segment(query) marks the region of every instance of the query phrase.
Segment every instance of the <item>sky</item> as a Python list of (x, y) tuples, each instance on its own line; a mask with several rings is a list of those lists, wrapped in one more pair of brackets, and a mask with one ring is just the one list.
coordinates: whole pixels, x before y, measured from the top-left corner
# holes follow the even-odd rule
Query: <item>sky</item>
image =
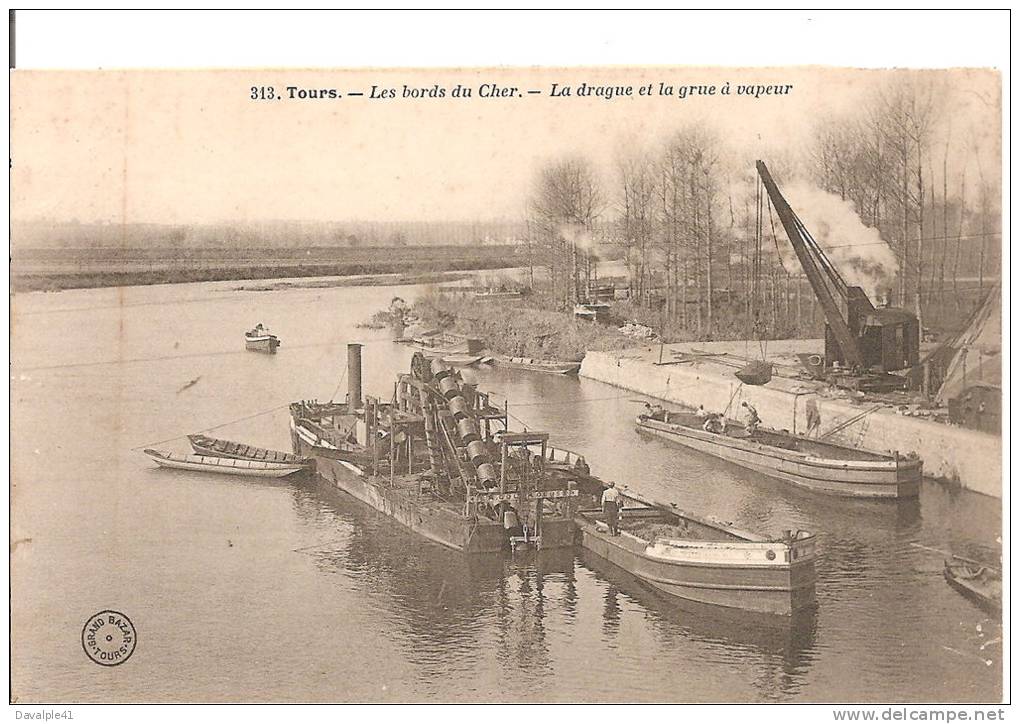
[[(743, 157), (802, 153), (816, 123), (858, 109), (893, 72), (815, 68), (746, 69), (653, 67), (649, 68), (300, 71), (17, 71), (11, 74), (12, 219), (123, 223), (147, 222), (181, 224), (273, 220), (334, 220), (427, 221), (520, 218), (535, 176), (544, 163), (562, 156), (579, 154), (592, 159), (610, 184), (614, 156), (622, 149), (659, 143), (673, 130), (693, 120), (709, 125)], [(938, 73), (950, 89), (953, 136), (968, 139), (956, 152), (969, 155), (976, 146), (989, 173), (999, 170), (999, 74), (986, 70), (959, 70)], [(580, 83), (598, 86), (632, 86), (634, 96), (610, 99), (576, 96)], [(716, 96), (658, 96), (660, 85), (716, 85)], [(793, 85), (788, 94), (756, 98), (736, 95), (737, 85)], [(338, 90), (341, 99), (290, 99), (286, 87)], [(445, 98), (403, 98), (405, 87), (446, 89)], [(521, 90), (510, 97), (478, 97), (482, 83)], [(284, 99), (252, 100), (251, 89), (271, 87)], [(571, 97), (550, 97), (552, 83), (573, 88)], [(396, 98), (369, 98), (373, 87), (396, 90)], [(472, 98), (450, 97), (457, 83), (472, 89)], [(652, 96), (638, 96), (639, 87), (652, 85)], [(729, 81), (732, 94), (723, 97), (718, 91)]]

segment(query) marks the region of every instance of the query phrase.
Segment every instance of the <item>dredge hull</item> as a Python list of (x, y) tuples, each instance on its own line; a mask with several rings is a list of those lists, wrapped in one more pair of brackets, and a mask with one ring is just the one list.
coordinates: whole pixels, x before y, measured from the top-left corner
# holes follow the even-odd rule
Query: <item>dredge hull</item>
[[(391, 486), (389, 479), (373, 476), (353, 463), (328, 457), (318, 448), (306, 442), (296, 432), (292, 432), (292, 441), (295, 453), (314, 460), (314, 474), (323, 483), (341, 490), (420, 535), (440, 545), (469, 554), (499, 553), (510, 549), (509, 539), (506, 529), (498, 522), (479, 516), (464, 516), (463, 505), (424, 497), (418, 492), (418, 479), (397, 477)], [(541, 545), (542, 549), (572, 547), (574, 539), (574, 525), (572, 520), (547, 518), (543, 520)]]

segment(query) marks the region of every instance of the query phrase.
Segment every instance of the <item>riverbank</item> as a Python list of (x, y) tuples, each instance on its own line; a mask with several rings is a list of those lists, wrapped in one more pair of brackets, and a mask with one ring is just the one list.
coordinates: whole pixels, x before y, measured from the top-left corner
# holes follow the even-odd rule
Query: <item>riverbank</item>
[(896, 451), (904, 455), (916, 452), (924, 461), (924, 475), (996, 498), (1002, 498), (1002, 439), (998, 436), (915, 417), (914, 406), (864, 401), (849, 393), (829, 391), (824, 384), (796, 378), (791, 355), (795, 352), (819, 353), (822, 348), (822, 340), (786, 340), (769, 342), (769, 361), (775, 363), (777, 374), (766, 386), (743, 385), (734, 375), (735, 347), (744, 343), (700, 343), (667, 345), (661, 350), (657, 345), (609, 351), (593, 351), (585, 356), (580, 375), (688, 408), (703, 405), (709, 411), (725, 411), (734, 418), (742, 400), (755, 405), (766, 426), (805, 434), (808, 400), (814, 400), (820, 413), (822, 433), (841, 427), (830, 439), (852, 446), (879, 451)]
[(434, 294), (422, 296), (412, 309), (424, 326), (480, 339), (484, 347), (491, 352), (514, 357), (526, 357), (545, 360), (580, 361), (589, 350), (604, 351), (623, 349), (634, 344), (636, 340), (621, 333), (614, 327), (578, 319), (569, 314), (543, 309), (527, 297), (520, 300), (483, 300), (473, 295)]
[(363, 275), (403, 274), (412, 277), (416, 275), (512, 268), (520, 264), (513, 245), (469, 246), (448, 246), (421, 247), (316, 247), (293, 249), (240, 249), (229, 253), (221, 249), (183, 248), (22, 249), (14, 251), (11, 263), (11, 288), (16, 292), (218, 281), (276, 279), (303, 277), (351, 277)]
[(361, 275), (292, 281), (253, 283), (233, 287), (233, 291), (246, 291), (267, 292), (291, 289), (312, 289), (363, 286), (393, 286), (450, 283), (470, 278), (470, 274), (459, 272), (437, 272), (421, 274), (389, 274)]

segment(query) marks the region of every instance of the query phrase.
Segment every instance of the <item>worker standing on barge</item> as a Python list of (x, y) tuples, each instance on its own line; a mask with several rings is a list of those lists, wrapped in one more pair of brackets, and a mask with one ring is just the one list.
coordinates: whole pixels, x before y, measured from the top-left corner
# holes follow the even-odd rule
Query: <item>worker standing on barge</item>
[(601, 499), (602, 506), (611, 535), (618, 535), (619, 511), (619, 503), (620, 493), (616, 488), (614, 482), (609, 482), (607, 487), (603, 493)]
[(745, 429), (748, 434), (753, 434), (757, 429), (761, 421), (756, 408), (747, 401), (743, 401), (741, 404), (745, 409), (746, 418), (747, 418)]

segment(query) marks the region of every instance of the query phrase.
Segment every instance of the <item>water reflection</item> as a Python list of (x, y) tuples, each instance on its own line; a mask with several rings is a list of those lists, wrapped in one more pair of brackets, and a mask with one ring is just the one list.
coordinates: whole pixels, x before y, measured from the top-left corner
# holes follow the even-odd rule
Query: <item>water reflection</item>
[(621, 616), (620, 596), (624, 596), (640, 605), (652, 624), (663, 647), (680, 652), (688, 650), (692, 643), (709, 645), (727, 660), (754, 661), (754, 688), (762, 701), (787, 699), (798, 691), (804, 674), (816, 657), (817, 608), (807, 609), (792, 617), (759, 615), (680, 600), (661, 593), (627, 572), (589, 551), (581, 550), (579, 561), (605, 584), (602, 631), (614, 635), (619, 631)]
[[(812, 663), (817, 619), (813, 610), (796, 617), (754, 616), (681, 601), (659, 593), (631, 575), (587, 551), (580, 551), (579, 564), (573, 550), (529, 551), (512, 556), (468, 556), (426, 542), (384, 516), (343, 493), (317, 482), (293, 487), (294, 510), (312, 527), (337, 530), (338, 538), (301, 551), (313, 557), (321, 571), (341, 577), (385, 612), (408, 658), (429, 674), (448, 675), (450, 664), (465, 665), (490, 654), (503, 677), (514, 677), (522, 688), (556, 674), (557, 657), (550, 636), (550, 624), (559, 632), (585, 625), (579, 621), (580, 588), (577, 576), (577, 564), (594, 575), (595, 590), (589, 584), (584, 594), (599, 601), (598, 636), (609, 650), (633, 649), (624, 620), (635, 614), (649, 622), (657, 646), (675, 656), (706, 645), (717, 655), (731, 662), (752, 660), (754, 699), (788, 699), (798, 688), (799, 677)], [(583, 629), (571, 635), (589, 636)]]

